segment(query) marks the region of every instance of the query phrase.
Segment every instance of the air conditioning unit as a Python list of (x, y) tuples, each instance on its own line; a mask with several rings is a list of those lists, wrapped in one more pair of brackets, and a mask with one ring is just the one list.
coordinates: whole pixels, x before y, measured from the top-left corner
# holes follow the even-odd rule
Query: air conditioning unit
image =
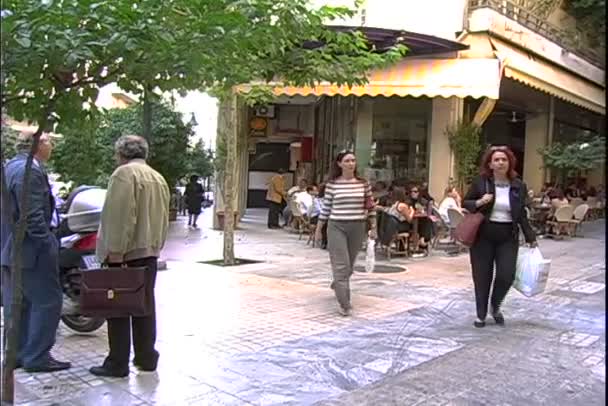
[(255, 108), (255, 116), (260, 117), (270, 118), (274, 118), (275, 116), (275, 106), (273, 105), (270, 105), (266, 106), (259, 106)]

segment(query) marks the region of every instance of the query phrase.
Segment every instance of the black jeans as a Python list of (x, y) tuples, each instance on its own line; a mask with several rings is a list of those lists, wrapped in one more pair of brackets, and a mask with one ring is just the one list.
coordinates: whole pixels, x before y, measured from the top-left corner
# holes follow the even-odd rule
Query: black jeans
[[(498, 310), (514, 281), (516, 270), (516, 265), (519, 246), (518, 240), (512, 223), (499, 223), (485, 222), (480, 226), (478, 240), (470, 249), (470, 257), (472, 268), (472, 273), (475, 290), (477, 316), (480, 320), (484, 320), (488, 311), (488, 300), (494, 310)], [(494, 273), (494, 269), (496, 269), (493, 288), (490, 296), (490, 290)]]
[(268, 226), (269, 228), (278, 227), (279, 227), (279, 216), (281, 212), (281, 207), (282, 207), (281, 203), (277, 203), (275, 202), (269, 201)]
[(147, 306), (150, 311), (148, 315), (141, 317), (107, 318), (109, 344), (110, 352), (104, 363), (104, 367), (120, 371), (128, 370), (131, 345), (131, 333), (133, 338), (133, 344), (135, 356), (134, 363), (144, 369), (149, 370), (156, 370), (159, 354), (155, 349), (156, 335), (156, 319), (154, 291), (157, 272), (157, 258), (151, 257), (126, 262), (128, 266), (139, 267), (148, 267), (146, 274), (145, 287), (148, 300)]

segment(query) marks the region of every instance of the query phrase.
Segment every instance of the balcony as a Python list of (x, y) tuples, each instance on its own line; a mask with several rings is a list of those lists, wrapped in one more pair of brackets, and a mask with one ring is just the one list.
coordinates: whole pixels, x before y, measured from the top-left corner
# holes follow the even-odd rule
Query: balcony
[[(486, 9), (490, 9), (499, 13), (557, 44), (570, 53), (575, 54), (601, 69), (605, 69), (605, 49), (600, 50), (589, 45), (586, 39), (586, 35), (582, 30), (573, 27), (570, 31), (549, 22), (548, 19), (552, 11), (552, 7), (545, 2), (533, 2), (522, 0), (468, 0), (468, 11), (470, 16), (475, 10)], [(531, 8), (531, 4), (536, 4), (536, 9)], [(545, 6), (544, 10), (538, 6)]]

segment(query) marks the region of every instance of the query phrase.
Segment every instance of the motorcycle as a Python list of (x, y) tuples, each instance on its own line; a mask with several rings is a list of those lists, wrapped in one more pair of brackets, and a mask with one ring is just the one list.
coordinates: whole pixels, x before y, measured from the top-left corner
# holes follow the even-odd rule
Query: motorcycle
[(103, 204), (105, 200), (106, 190), (91, 186), (80, 186), (73, 191), (62, 206), (58, 208), (60, 221), (55, 234), (60, 243), (59, 254), (59, 263), (60, 279), (64, 295), (61, 319), (64, 324), (74, 331), (81, 333), (88, 333), (93, 332), (100, 328), (105, 322), (104, 318), (86, 316), (79, 313), (78, 304), (78, 299), (80, 291), (81, 270), (100, 266), (95, 257), (97, 236)]

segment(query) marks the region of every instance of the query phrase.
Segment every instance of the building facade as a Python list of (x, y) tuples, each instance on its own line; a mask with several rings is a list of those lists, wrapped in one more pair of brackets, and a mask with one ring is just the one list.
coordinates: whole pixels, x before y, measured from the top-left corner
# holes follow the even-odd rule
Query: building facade
[[(565, 141), (581, 134), (605, 134), (605, 51), (598, 52), (587, 45), (584, 39), (571, 35), (577, 23), (564, 9), (563, 1), (545, 2), (489, 0), (374, 0), (367, 2), (360, 15), (343, 24), (398, 30), (413, 51), (396, 65), (370, 74), (368, 85), (349, 88), (320, 83), (314, 88), (275, 87), (276, 102), (267, 108), (248, 111), (242, 136), (243, 154), (239, 189), (244, 190), (238, 202), (241, 214), (246, 207), (263, 207), (267, 179), (280, 168), (290, 170), (290, 183), (301, 177), (321, 183), (328, 171), (332, 157), (341, 149), (355, 150), (360, 168), (367, 178), (387, 181), (428, 182), (431, 194), (439, 198), (449, 179), (454, 177), (454, 162), (445, 129), (461, 121), (474, 120), (483, 127), (483, 143), (511, 145), (519, 159), (518, 169), (531, 189), (537, 191), (553, 175), (544, 169), (538, 149), (555, 142)], [(605, 168), (600, 168), (587, 175), (589, 185), (605, 184)]]

